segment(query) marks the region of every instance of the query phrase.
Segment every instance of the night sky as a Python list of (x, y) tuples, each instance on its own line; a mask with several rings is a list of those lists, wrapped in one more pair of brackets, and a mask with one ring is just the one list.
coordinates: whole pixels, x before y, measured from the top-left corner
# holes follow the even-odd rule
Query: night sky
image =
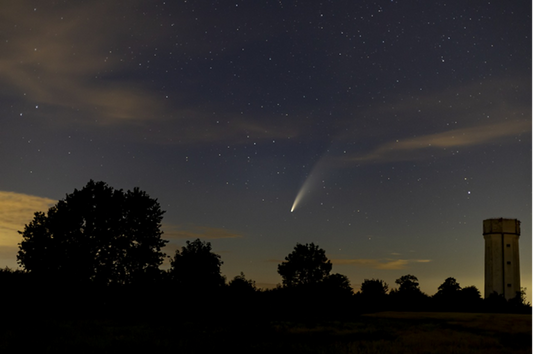
[(522, 221), (520, 248), (522, 282), (531, 302), (531, 160), (531, 1), (142, 1), (56, 1), (0, 0), (0, 267), (15, 267), (20, 234), (35, 212), (46, 209), (92, 179), (126, 191), (137, 186), (159, 201), (165, 213), (163, 238), (170, 240), (164, 251), (169, 255), (196, 237), (209, 242), (223, 261), (222, 271), (229, 281), (242, 271), (262, 288), (282, 283), (276, 267), (299, 243), (317, 243), (333, 263), (333, 272), (347, 275), (356, 291), (364, 279), (379, 278), (395, 288), (394, 280), (408, 273), (418, 277), (422, 290), (432, 296), (447, 277), (454, 277), (463, 286), (475, 285), (484, 294), (484, 260), (483, 219), (498, 217), (516, 218)]

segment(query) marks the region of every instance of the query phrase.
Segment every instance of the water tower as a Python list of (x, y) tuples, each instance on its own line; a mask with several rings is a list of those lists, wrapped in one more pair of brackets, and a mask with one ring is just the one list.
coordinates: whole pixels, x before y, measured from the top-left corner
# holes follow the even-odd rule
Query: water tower
[(520, 291), (519, 247), (518, 242), (520, 234), (520, 221), (516, 219), (495, 218), (483, 220), (483, 234), (485, 241), (485, 298), (494, 292), (501, 294), (508, 300), (516, 296), (516, 292)]

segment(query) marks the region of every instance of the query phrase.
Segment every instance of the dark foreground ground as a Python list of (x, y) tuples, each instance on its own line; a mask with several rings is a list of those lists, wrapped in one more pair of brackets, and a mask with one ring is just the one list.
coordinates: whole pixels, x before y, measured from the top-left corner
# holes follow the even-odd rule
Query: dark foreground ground
[(532, 353), (531, 315), (516, 314), (392, 312), (382, 312), (354, 317), (350, 320), (339, 322), (332, 321), (310, 323), (264, 321), (251, 317), (245, 319), (227, 318), (187, 321), (176, 318), (144, 320), (56, 320), (43, 317), (31, 320), (18, 319), (12, 323), (4, 322), (0, 324), (0, 353), (36, 352), (41, 353), (124, 353), (128, 352), (163, 353), (298, 353), (481, 353)]

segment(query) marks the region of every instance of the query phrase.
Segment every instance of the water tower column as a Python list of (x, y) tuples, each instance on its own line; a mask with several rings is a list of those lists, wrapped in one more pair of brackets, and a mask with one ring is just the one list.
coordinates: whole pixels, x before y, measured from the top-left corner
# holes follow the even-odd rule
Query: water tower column
[(520, 292), (520, 280), (518, 240), (520, 235), (520, 222), (516, 219), (508, 219), (501, 218), (497, 219), (488, 219), (483, 221), (483, 234), (485, 241), (485, 298), (494, 292), (504, 295), (505, 299), (510, 299), (516, 296), (516, 292)]

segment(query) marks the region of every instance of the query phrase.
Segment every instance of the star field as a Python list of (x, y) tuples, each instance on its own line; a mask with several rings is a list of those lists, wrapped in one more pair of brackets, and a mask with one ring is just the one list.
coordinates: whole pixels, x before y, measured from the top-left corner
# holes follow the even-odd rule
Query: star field
[[(455, 277), (462, 286), (474, 285), (483, 290), (483, 253), (482, 220), (495, 216), (522, 220), (521, 253), (522, 282), (531, 301), (531, 2), (451, 1), (436, 3), (421, 1), (218, 1), (210, 2), (188, 1), (6, 1), (0, 1), (0, 203), (11, 212), (0, 220), (0, 265), (16, 266), (17, 234), (31, 219), (33, 211), (45, 209), (77, 188), (82, 188), (90, 179), (102, 180), (118, 190), (138, 187), (159, 200), (163, 211), (167, 255), (196, 237), (209, 241), (225, 263), (221, 270), (230, 279), (242, 272), (265, 288), (280, 282), (276, 267), (297, 243), (317, 243), (332, 261), (333, 271), (347, 275), (356, 290), (365, 278), (379, 278), (394, 286), (394, 280), (408, 273), (418, 277), (422, 290), (432, 295), (447, 276)], [(300, 190), (302, 196), (291, 214), (291, 208)]]

